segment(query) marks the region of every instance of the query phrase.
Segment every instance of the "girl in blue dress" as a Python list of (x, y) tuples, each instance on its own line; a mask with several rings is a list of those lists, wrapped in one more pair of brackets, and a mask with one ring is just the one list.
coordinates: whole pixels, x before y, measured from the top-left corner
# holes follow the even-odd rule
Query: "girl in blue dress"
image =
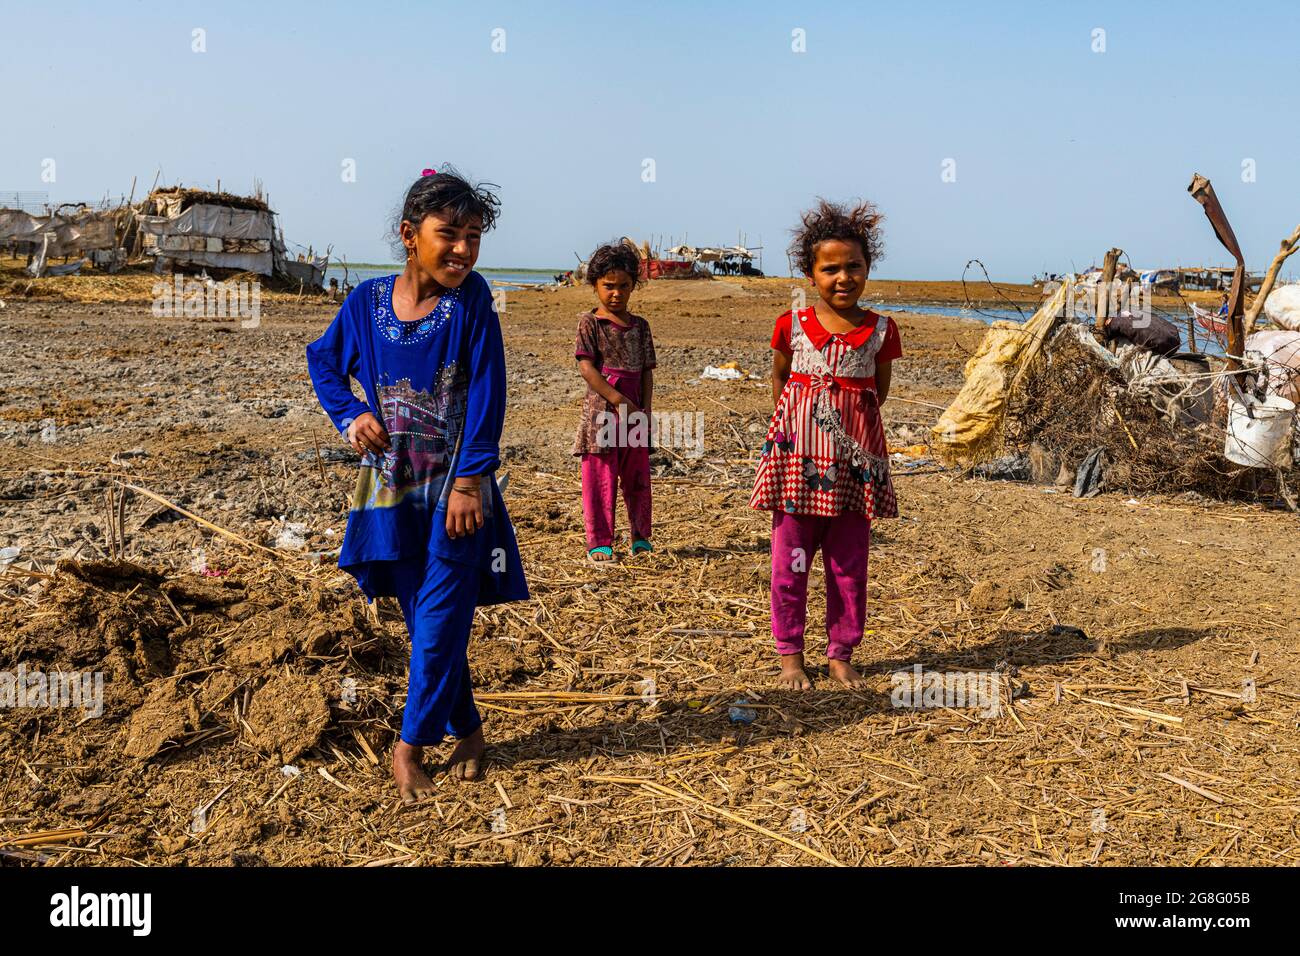
[[(397, 231), (407, 259), (403, 273), (364, 281), (349, 295), (327, 331), (307, 348), (307, 363), (319, 402), (344, 438), (362, 457), (338, 565), (352, 574), (368, 598), (393, 595), (400, 603), (412, 644), (408, 697), (391, 769), (404, 803), (430, 795), (433, 785), (421, 766), (422, 748), (458, 738), (447, 767), (453, 778), (477, 778), (485, 748), (481, 720), (474, 703), (466, 651), (476, 606), (529, 598), (514, 533), (495, 479), (506, 400), (505, 363), (501, 330), (488, 282), (474, 270), (482, 234), (494, 226), (500, 204), (495, 194), (447, 169), (428, 170), (408, 189)], [(359, 382), (366, 400), (354, 396), (350, 378)]]

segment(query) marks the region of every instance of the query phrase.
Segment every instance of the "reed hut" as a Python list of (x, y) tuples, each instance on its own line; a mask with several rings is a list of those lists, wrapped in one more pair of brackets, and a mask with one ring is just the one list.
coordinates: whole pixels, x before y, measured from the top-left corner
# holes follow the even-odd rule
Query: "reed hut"
[(274, 214), (262, 198), (175, 187), (153, 191), (145, 201), (138, 219), (142, 252), (158, 257), (160, 269), (169, 266), (202, 266), (271, 276), (276, 270)]

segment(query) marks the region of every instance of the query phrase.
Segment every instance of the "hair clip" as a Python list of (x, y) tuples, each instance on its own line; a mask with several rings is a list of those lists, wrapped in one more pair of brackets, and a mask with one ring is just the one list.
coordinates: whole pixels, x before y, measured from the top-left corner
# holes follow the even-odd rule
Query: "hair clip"
[(436, 175), (436, 169), (432, 168), (426, 168), (422, 170), (421, 176), (424, 177)]

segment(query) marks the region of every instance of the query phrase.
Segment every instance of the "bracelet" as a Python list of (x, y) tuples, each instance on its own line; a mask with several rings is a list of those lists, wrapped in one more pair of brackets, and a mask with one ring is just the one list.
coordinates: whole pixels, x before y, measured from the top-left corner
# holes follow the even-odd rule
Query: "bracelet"
[(476, 497), (480, 494), (480, 490), (477, 486), (472, 488), (462, 487), (453, 483), (452, 491), (460, 493), (468, 496), (472, 496)]

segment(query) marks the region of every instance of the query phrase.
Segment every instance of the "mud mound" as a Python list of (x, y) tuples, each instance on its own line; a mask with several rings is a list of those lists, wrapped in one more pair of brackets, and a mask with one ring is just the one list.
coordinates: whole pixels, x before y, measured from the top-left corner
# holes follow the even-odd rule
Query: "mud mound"
[(475, 686), (487, 687), (519, 681), (540, 674), (546, 666), (546, 659), (536, 645), (517, 647), (497, 642), (484, 642), (471, 645), (470, 660), (471, 675)]
[(254, 695), (246, 720), (252, 732), (251, 742), (261, 750), (272, 754), (287, 764), (316, 744), (330, 719), (330, 709), (323, 690), (317, 680), (300, 675), (286, 674), (272, 677)]
[[(213, 713), (231, 706), (237, 733), (257, 750), (287, 762), (316, 744), (332, 717), (326, 687), (347, 687), (349, 668), (385, 670), (384, 692), (403, 680), (407, 651), (401, 638), (371, 621), (362, 603), (339, 582), (333, 591), (314, 576), (269, 569), (215, 579), (122, 561), (84, 562), (64, 561), (34, 609), (17, 604), (0, 611), (0, 630), (14, 635), (0, 644), (0, 666), (11, 671), (21, 663), (28, 671), (98, 673), (103, 677), (102, 726), (115, 731), (105, 753), (143, 761), (211, 735)], [(69, 728), (84, 715), (79, 711), (55, 719)]]
[[(293, 570), (270, 566), (218, 578), (179, 573), (130, 561), (61, 562), (34, 608), (18, 604), (0, 608), (0, 651), (0, 669), (102, 675), (102, 711), (95, 722), (97, 745), (73, 732), (90, 706), (22, 713), (19, 736), (38, 718), (45, 736), (67, 738), (66, 753), (81, 759), (89, 750), (106, 763), (127, 759), (141, 764), (212, 741), (211, 747), (234, 745), (287, 765), (321, 743), (323, 735), (333, 730), (381, 749), (393, 740), (405, 691), (409, 648), (400, 618), (380, 624), (347, 581), (325, 569)], [(490, 688), (540, 674), (547, 661), (536, 644), (510, 644), (490, 639), (471, 643), (471, 666), (477, 683)]]
[(167, 742), (179, 739), (186, 730), (198, 728), (200, 717), (192, 701), (181, 698), (174, 683), (168, 682), (156, 688), (131, 716), (123, 751), (126, 756), (135, 759), (148, 759), (158, 753)]

